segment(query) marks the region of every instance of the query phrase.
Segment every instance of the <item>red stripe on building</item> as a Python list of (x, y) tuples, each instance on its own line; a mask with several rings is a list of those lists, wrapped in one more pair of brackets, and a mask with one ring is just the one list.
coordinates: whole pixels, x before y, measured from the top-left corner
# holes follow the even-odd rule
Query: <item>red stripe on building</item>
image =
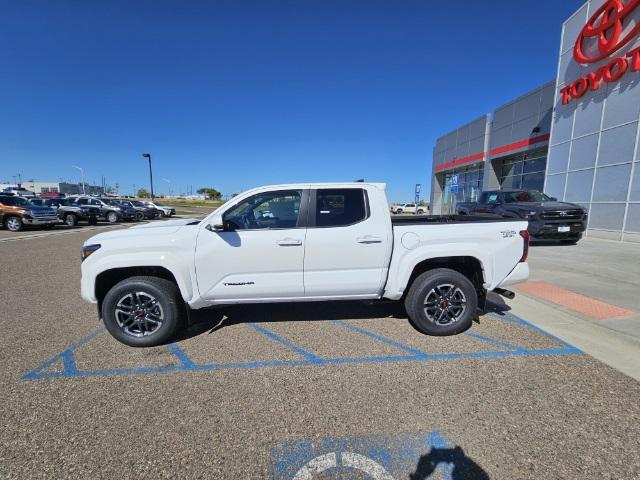
[(548, 141), (550, 138), (550, 134), (546, 134), (540, 136), (527, 139), (508, 145), (507, 145), (491, 150), (491, 155), (496, 155), (518, 149), (523, 148), (535, 144)]
[[(491, 150), (490, 155), (497, 155), (522, 148), (539, 143), (545, 142), (550, 139), (550, 134), (545, 134), (543, 135), (523, 140)], [(487, 155), (483, 152), (460, 159), (457, 159), (442, 165), (436, 166), (435, 171), (438, 172), (456, 167), (462, 165), (468, 164), (478, 160), (485, 159)]]
[(483, 152), (481, 152), (461, 159), (457, 159), (452, 161), (445, 164), (440, 165), (435, 168), (435, 171), (440, 171), (448, 169), (465, 164), (473, 162), (479, 160), (484, 159), (487, 155)]

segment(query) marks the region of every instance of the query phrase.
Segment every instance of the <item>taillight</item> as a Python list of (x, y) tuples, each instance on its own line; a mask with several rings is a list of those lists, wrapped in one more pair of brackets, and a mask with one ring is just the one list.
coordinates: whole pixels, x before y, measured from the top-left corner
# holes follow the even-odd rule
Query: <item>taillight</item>
[(522, 237), (524, 241), (523, 250), (523, 254), (520, 260), (520, 262), (526, 262), (528, 257), (529, 249), (530, 236), (529, 231), (525, 230), (519, 232), (520, 236)]

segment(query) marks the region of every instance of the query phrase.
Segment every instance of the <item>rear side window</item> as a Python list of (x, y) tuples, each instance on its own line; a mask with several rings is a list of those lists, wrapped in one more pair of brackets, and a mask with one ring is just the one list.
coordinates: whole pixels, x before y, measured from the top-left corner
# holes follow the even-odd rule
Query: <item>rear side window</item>
[(363, 189), (318, 189), (316, 196), (316, 202), (315, 223), (316, 227), (328, 227), (343, 226), (355, 224), (367, 218), (367, 210), (366, 206), (365, 193)]

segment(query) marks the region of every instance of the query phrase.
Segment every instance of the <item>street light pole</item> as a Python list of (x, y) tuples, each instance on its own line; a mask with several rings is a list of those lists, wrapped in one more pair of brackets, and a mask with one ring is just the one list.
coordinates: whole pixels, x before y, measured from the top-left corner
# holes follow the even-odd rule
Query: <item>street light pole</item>
[(78, 166), (72, 165), (73, 168), (80, 170), (81, 174), (81, 178), (82, 184), (83, 195), (86, 195), (85, 185), (84, 174), (84, 169)]
[(150, 185), (151, 193), (150, 191), (151, 197), (152, 202), (154, 198), (153, 182), (152, 169), (151, 155), (148, 153), (143, 153), (142, 155), (143, 157), (148, 159), (149, 165)]

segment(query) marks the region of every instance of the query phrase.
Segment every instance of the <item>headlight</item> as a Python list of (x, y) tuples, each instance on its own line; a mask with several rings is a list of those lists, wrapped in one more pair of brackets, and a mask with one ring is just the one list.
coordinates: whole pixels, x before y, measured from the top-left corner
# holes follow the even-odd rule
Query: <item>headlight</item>
[(92, 244), (90, 245), (86, 245), (82, 247), (81, 256), (81, 260), (83, 261), (100, 248), (101, 248), (101, 244)]

